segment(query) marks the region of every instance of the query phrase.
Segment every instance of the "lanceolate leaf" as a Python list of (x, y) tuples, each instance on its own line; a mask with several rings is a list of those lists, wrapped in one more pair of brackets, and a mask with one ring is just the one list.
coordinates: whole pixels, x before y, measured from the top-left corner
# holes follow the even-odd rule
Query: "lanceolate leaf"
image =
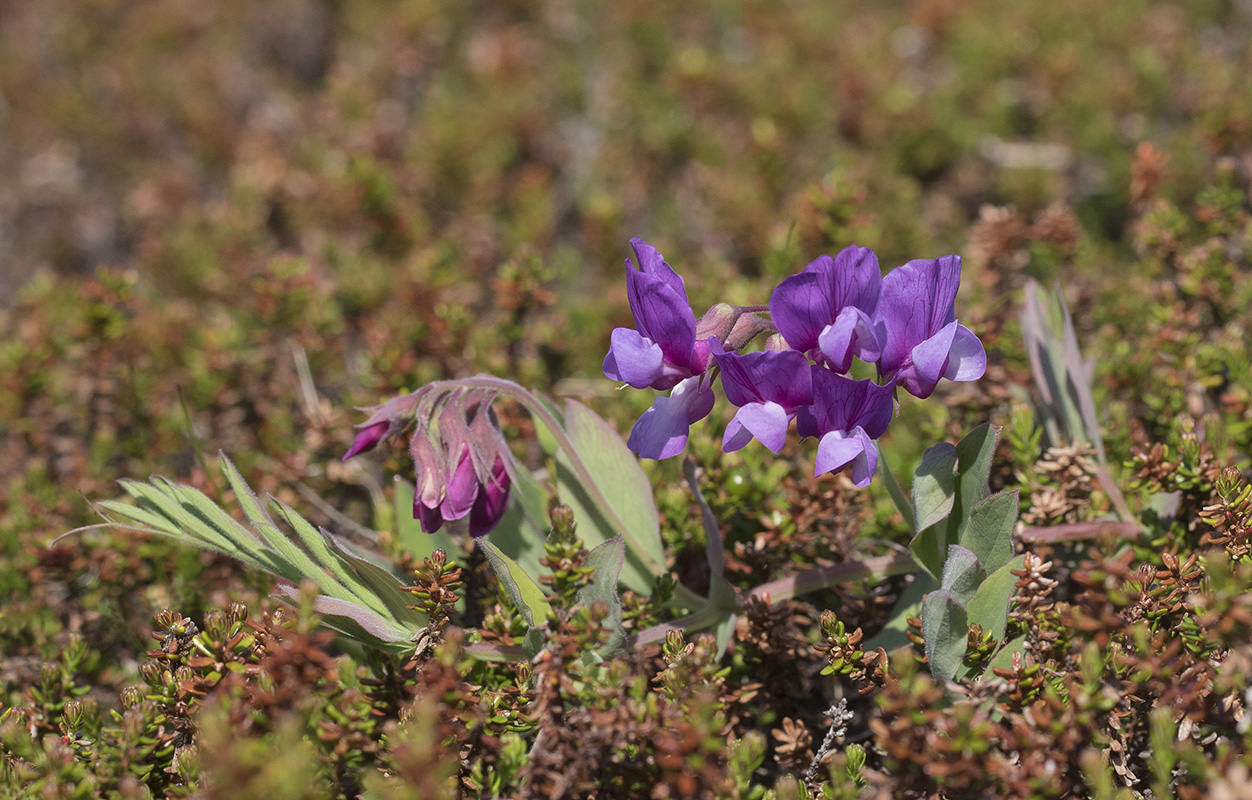
[(590, 548), (623, 532), (629, 539), (620, 582), (643, 596), (649, 595), (656, 579), (656, 571), (666, 563), (659, 528), (659, 519), (650, 482), (634, 455), (612, 426), (582, 404), (569, 399), (564, 417), (564, 429), (585, 468), (626, 530), (620, 531), (598, 511), (589, 494), (578, 479), (567, 454), (562, 449), (557, 452), (558, 486), (561, 500), (573, 509), (580, 535)]
[(941, 589), (930, 593), (923, 599), (921, 606), (921, 619), (926, 652), (932, 675), (944, 680), (950, 680), (960, 667), (967, 647), (968, 629), (966, 610), (950, 596), (946, 590)]
[[(315, 527), (291, 508), (271, 499), (267, 510), (226, 457), (222, 455), (222, 467), (250, 525), (244, 525), (195, 488), (155, 478), (149, 483), (123, 482), (123, 487), (138, 505), (110, 501), (99, 504), (108, 519), (138, 523), (138, 530), (166, 536), (197, 547), (223, 553), (284, 580), (278, 591), (293, 597), (302, 582), (312, 581), (320, 592), (315, 608), (324, 618), (325, 624), (365, 644), (389, 650), (404, 650), (426, 622), (425, 616), (407, 607), (412, 601), (400, 580), (384, 567), (354, 553), (328, 533)], [(270, 509), (290, 527), (297, 537), (293, 539), (277, 525)]]
[(996, 639), (1003, 639), (1006, 630), (1008, 609), (1017, 579), (1012, 573), (1013, 570), (1022, 570), (1025, 556), (1018, 556), (1007, 563), (986, 578), (966, 608), (969, 622), (978, 624), (986, 631), (991, 631)]

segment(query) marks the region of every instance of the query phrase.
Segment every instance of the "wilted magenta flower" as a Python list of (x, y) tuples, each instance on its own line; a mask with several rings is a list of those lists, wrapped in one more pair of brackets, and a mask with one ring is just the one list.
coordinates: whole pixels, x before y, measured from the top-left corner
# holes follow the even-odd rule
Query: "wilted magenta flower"
[(410, 444), (416, 472), (413, 513), (425, 532), (434, 533), (447, 521), (469, 517), (470, 533), (475, 537), (485, 535), (499, 522), (507, 506), (511, 487), (511, 457), (490, 407), (492, 394), (480, 391), (431, 393), (424, 389), (381, 405), (363, 425), (345, 459), (371, 448), (388, 435), (417, 422)]
[(745, 355), (725, 352), (715, 338), (710, 341), (711, 350), (721, 370), (722, 383), (727, 399), (740, 408), (727, 427), (723, 439), (723, 451), (731, 452), (742, 448), (755, 437), (774, 453), (778, 453), (784, 444), (790, 422), (800, 408), (810, 405), (814, 401), (809, 360), (797, 350), (755, 352)]
[(652, 406), (636, 421), (627, 442), (628, 447), (641, 456), (658, 460), (668, 458), (681, 453), (685, 447), (691, 425), (707, 416), (713, 408), (715, 398), (709, 377), (703, 374), (688, 378), (675, 386), (668, 397), (658, 397)]
[(506, 510), (511, 488), (511, 480), (503, 459), (498, 457), (485, 481), (480, 482), (475, 472), (470, 454), (466, 449), (452, 473), (446, 476), (445, 490), (441, 502), (432, 502), (420, 492), (415, 492), (414, 505), (414, 517), (418, 519), (424, 532), (432, 533), (440, 529), (445, 521), (460, 519), (468, 515), (470, 535), (476, 538), (486, 535), (497, 525)]
[(854, 355), (867, 363), (879, 359), (881, 345), (872, 317), (878, 305), (882, 279), (876, 256), (871, 249), (849, 246), (833, 257), (824, 255), (810, 263), (803, 272), (786, 278), (772, 293), (769, 304), (770, 314), (775, 326), (791, 347), (818, 360), (824, 360), (837, 372), (848, 372)]
[(886, 431), (894, 412), (894, 384), (878, 385), (869, 380), (855, 380), (839, 375), (824, 367), (812, 365), (811, 374), (814, 402), (797, 413), (797, 429), (801, 436), (814, 436), (820, 438), (814, 476), (851, 466), (853, 483), (862, 489), (871, 482), (877, 465), (877, 450), (874, 441)]
[(349, 449), (341, 459), (345, 461), (359, 454), (373, 449), (388, 435), (390, 424), (387, 420), (365, 425), (357, 434)]
[(915, 260), (893, 270), (883, 278), (881, 296), (874, 322), (883, 346), (879, 367), (881, 376), (892, 378), (914, 396), (925, 399), (931, 395), (940, 378), (956, 381), (976, 380), (985, 373), (986, 355), (982, 343), (972, 331), (955, 321), (955, 299), (959, 288), (961, 260), (959, 256), (952, 255), (932, 260)]
[(702, 341), (697, 347), (696, 321), (685, 291), (683, 280), (651, 245), (635, 237), (631, 243), (640, 266), (636, 270), (630, 260), (626, 259), (628, 300), (637, 322), (637, 329), (617, 328), (612, 332), (610, 349), (603, 362), (603, 373), (611, 379), (625, 382), (635, 388), (669, 389), (690, 376), (704, 372), (709, 358), (707, 347)]
[(497, 458), (487, 479), (481, 486), (469, 517), (469, 531), (472, 537), (476, 538), (486, 535), (499, 523), (506, 510), (511, 490), (511, 481), (505, 459)]
[(358, 431), (349, 449), (341, 459), (344, 461), (375, 448), (380, 442), (389, 436), (397, 434), (413, 423), (415, 409), (420, 403), (420, 393), (414, 393), (391, 399), (382, 405), (358, 410), (373, 411), (370, 417), (357, 426)]

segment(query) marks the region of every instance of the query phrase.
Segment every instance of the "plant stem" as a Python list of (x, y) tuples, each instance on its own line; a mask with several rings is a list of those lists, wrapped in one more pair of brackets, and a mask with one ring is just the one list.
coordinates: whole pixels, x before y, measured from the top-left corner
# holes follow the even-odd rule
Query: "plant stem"
[(814, 569), (788, 576), (752, 589), (747, 593), (749, 597), (769, 597), (771, 601), (788, 600), (804, 594), (839, 584), (867, 578), (884, 579), (888, 577), (916, 572), (919, 568), (910, 554), (874, 557), (860, 561), (850, 561)]
[(688, 484), (691, 489), (702, 514), (702, 521), (706, 537), (706, 556), (712, 578), (724, 576), (725, 555), (723, 542), (716, 518), (698, 486), (695, 460), (685, 456), (683, 463), (683, 472)]

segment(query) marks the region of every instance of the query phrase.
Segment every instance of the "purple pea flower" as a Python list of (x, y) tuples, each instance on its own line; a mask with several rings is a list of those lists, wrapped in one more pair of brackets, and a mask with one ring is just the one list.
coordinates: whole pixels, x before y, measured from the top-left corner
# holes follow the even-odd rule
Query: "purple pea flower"
[(697, 343), (697, 324), (681, 278), (654, 247), (635, 237), (631, 241), (640, 269), (635, 269), (630, 259), (626, 259), (628, 300), (637, 324), (637, 329), (617, 328), (612, 332), (610, 349), (603, 362), (603, 373), (611, 379), (624, 382), (636, 388), (670, 389), (681, 381), (704, 371), (709, 358), (707, 343)]
[(868, 248), (849, 246), (833, 257), (824, 255), (810, 263), (803, 272), (786, 278), (772, 293), (769, 304), (771, 318), (778, 330), (792, 348), (826, 362), (837, 372), (848, 372), (853, 355), (868, 363), (879, 359), (881, 344), (872, 317), (878, 305), (882, 279), (876, 255)]
[(682, 452), (685, 447), (691, 425), (707, 416), (712, 410), (715, 398), (708, 375), (703, 374), (688, 378), (674, 386), (669, 396), (657, 398), (654, 403), (636, 422), (627, 441), (628, 448), (643, 457), (659, 460), (669, 458)]
[(820, 438), (814, 476), (851, 466), (853, 482), (859, 489), (869, 485), (876, 469), (878, 454), (874, 441), (886, 431), (894, 412), (894, 384), (879, 385), (869, 380), (852, 380), (824, 367), (812, 365), (811, 376), (814, 402), (797, 413), (797, 429), (801, 436), (814, 436)]
[(722, 385), (728, 400), (740, 408), (727, 427), (723, 439), (723, 451), (731, 452), (746, 446), (754, 437), (774, 453), (778, 453), (785, 442), (790, 422), (801, 408), (809, 405), (814, 401), (809, 361), (802, 352), (794, 350), (757, 352), (744, 355), (726, 352), (716, 339), (710, 339), (710, 348), (721, 370)]
[(986, 354), (981, 342), (973, 332), (956, 322), (954, 303), (959, 288), (961, 260), (956, 254), (932, 260), (914, 260), (891, 271), (882, 281), (882, 294), (875, 316), (875, 325), (883, 344), (879, 368), (881, 376), (891, 377), (913, 395), (923, 399), (931, 395), (941, 377), (956, 381), (976, 380), (985, 373)]

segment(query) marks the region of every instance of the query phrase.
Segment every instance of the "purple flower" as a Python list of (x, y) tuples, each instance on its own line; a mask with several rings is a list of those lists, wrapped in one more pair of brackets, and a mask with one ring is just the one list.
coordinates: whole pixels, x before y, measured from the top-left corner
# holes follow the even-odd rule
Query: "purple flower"
[(709, 345), (720, 368), (723, 387), (728, 400), (740, 408), (723, 435), (723, 451), (731, 452), (742, 448), (755, 437), (774, 453), (778, 453), (784, 444), (790, 422), (799, 409), (814, 402), (809, 360), (797, 350), (756, 352), (745, 355), (726, 352), (715, 338)]
[(652, 406), (636, 422), (627, 441), (628, 447), (641, 456), (658, 460), (668, 458), (681, 453), (685, 447), (691, 425), (707, 416), (711, 411), (715, 401), (710, 381), (706, 375), (698, 375), (686, 379), (675, 386), (668, 397), (658, 397)]
[(683, 280), (651, 245), (637, 238), (630, 240), (640, 267), (635, 269), (630, 259), (626, 259), (628, 299), (637, 323), (637, 329), (617, 328), (612, 332), (610, 349), (603, 362), (603, 373), (611, 379), (624, 382), (635, 388), (669, 389), (685, 379), (704, 371), (709, 357), (707, 345), (697, 346), (695, 317), (686, 294)]
[(356, 435), (350, 447), (341, 459), (345, 461), (362, 453), (373, 449), (388, 435), (391, 425), (388, 421), (380, 421), (370, 424), (365, 424)]
[(987, 355), (978, 337), (967, 328), (956, 322), (954, 304), (960, 281), (960, 256), (952, 255), (934, 260), (914, 260), (891, 271), (882, 281), (882, 294), (874, 319), (883, 346), (879, 366), (880, 374), (893, 379), (919, 399), (929, 397), (941, 377), (956, 381), (976, 380), (984, 375)]
[(820, 438), (814, 476), (851, 466), (853, 483), (862, 489), (871, 482), (876, 468), (878, 454), (874, 441), (886, 431), (894, 412), (894, 384), (878, 385), (869, 380), (853, 380), (820, 366), (812, 365), (811, 374), (814, 402), (797, 413), (797, 429), (801, 436), (814, 436)]
[[(507, 506), (511, 490), (510, 457), (487, 399), (471, 395), (449, 398), (438, 415), (437, 445), (429, 422), (415, 433), (411, 442), (417, 477), (414, 497), (413, 514), (425, 532), (432, 533), (440, 529), (445, 522), (469, 517), (469, 530), (473, 537), (486, 535), (501, 519)], [(473, 413), (472, 421), (466, 422), (466, 413)]]
[(879, 359), (881, 344), (871, 318), (878, 304), (882, 279), (876, 256), (871, 249), (849, 246), (834, 257), (823, 256), (810, 263), (803, 272), (786, 278), (772, 293), (769, 304), (771, 318), (778, 330), (792, 348), (815, 357), (815, 350), (837, 372), (845, 372), (850, 368), (853, 355), (868, 363)]
[(481, 486), (469, 516), (469, 530), (472, 537), (478, 538), (487, 534), (499, 523), (506, 509), (510, 495), (511, 481), (504, 458), (497, 458), (488, 478)]

